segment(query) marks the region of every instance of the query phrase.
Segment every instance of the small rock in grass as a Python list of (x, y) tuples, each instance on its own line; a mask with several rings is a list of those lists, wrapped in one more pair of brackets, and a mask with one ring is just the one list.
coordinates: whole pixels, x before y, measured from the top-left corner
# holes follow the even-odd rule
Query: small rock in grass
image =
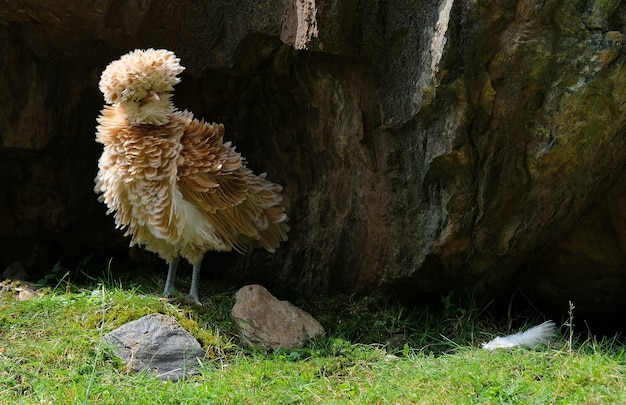
[(16, 299), (19, 301), (25, 301), (39, 296), (41, 294), (33, 288), (37, 286), (33, 283), (30, 283), (25, 281), (5, 279), (5, 280), (0, 282), (0, 297), (9, 292), (16, 293)]
[(241, 288), (235, 295), (236, 301), (230, 313), (238, 328), (241, 339), (250, 346), (258, 349), (297, 348), (302, 347), (309, 339), (325, 334), (324, 327), (308, 313), (296, 307), (288, 301), (280, 301), (261, 285), (248, 285)]
[(123, 359), (130, 369), (137, 372), (142, 371), (155, 372), (160, 379), (176, 381), (187, 376), (197, 374), (198, 358), (204, 358), (204, 351), (199, 343), (190, 333), (180, 326), (173, 317), (160, 314), (151, 314), (126, 324), (104, 336), (105, 340), (114, 345), (116, 354)]

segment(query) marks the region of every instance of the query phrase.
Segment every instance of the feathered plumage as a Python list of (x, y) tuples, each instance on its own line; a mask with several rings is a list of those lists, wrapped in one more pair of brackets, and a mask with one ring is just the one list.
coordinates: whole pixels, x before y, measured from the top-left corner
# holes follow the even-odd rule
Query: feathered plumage
[(534, 347), (540, 344), (544, 344), (549, 343), (555, 332), (556, 326), (553, 321), (547, 321), (525, 331), (503, 337), (497, 337), (491, 341), (482, 345), (482, 348), (490, 351), (499, 348), (510, 348), (518, 346)]
[(199, 303), (197, 284), (201, 261), (207, 250), (245, 252), (252, 245), (260, 245), (272, 253), (287, 236), (287, 217), (282, 203), (281, 186), (267, 180), (264, 174), (256, 175), (246, 168), (244, 160), (229, 142), (223, 143), (224, 126), (220, 124), (211, 124), (195, 119), (191, 112), (177, 110), (171, 101), (172, 87), (181, 80), (177, 77), (184, 69), (173, 52), (160, 49), (134, 50), (111, 63), (102, 74), (99, 86), (107, 103), (98, 119), (96, 140), (104, 145), (97, 176), (95, 190), (114, 216), (117, 227), (126, 230), (126, 235), (132, 235), (131, 245), (139, 244), (163, 258), (169, 265), (164, 295), (171, 293), (179, 257), (185, 257), (193, 266), (190, 298)]

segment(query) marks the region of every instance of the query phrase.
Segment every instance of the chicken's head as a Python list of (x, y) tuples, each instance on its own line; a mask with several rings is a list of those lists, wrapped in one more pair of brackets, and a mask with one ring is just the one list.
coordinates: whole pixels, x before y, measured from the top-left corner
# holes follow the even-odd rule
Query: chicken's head
[(180, 82), (178, 76), (185, 68), (179, 64), (180, 60), (173, 52), (163, 49), (149, 49), (145, 50), (134, 50), (124, 55), (119, 59), (110, 63), (102, 74), (99, 86), (108, 104), (118, 105), (126, 110), (132, 124), (152, 124), (161, 125), (169, 122), (169, 115), (175, 110), (170, 100), (174, 85)]

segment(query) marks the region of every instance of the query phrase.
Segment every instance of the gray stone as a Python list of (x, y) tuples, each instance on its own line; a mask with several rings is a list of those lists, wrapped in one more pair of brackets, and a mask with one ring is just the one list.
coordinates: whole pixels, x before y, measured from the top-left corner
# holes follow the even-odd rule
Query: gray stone
[(197, 374), (198, 358), (204, 358), (204, 352), (199, 343), (192, 335), (179, 325), (173, 317), (161, 314), (151, 314), (126, 324), (104, 336), (105, 340), (115, 346), (116, 354), (122, 358), (130, 369), (137, 372), (143, 371), (154, 372), (160, 379), (176, 381), (190, 375)]
[(11, 280), (27, 280), (28, 275), (24, 268), (20, 262), (16, 261), (7, 266), (0, 276), (0, 280), (10, 279)]
[(231, 312), (233, 318), (238, 328), (241, 339), (251, 347), (262, 349), (293, 348), (301, 347), (311, 339), (324, 334), (324, 329), (318, 321), (305, 311), (296, 307), (288, 301), (282, 301), (273, 296), (267, 289), (259, 285), (248, 285), (241, 288), (236, 294), (236, 302)]

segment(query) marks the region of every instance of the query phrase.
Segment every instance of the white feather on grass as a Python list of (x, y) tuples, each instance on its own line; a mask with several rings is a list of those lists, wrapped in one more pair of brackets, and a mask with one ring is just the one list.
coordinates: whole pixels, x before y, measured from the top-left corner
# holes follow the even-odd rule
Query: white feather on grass
[(547, 321), (525, 331), (503, 337), (497, 337), (491, 341), (482, 345), (482, 348), (489, 351), (500, 348), (510, 348), (518, 346), (534, 347), (540, 344), (549, 343), (555, 332), (556, 324), (552, 321)]

